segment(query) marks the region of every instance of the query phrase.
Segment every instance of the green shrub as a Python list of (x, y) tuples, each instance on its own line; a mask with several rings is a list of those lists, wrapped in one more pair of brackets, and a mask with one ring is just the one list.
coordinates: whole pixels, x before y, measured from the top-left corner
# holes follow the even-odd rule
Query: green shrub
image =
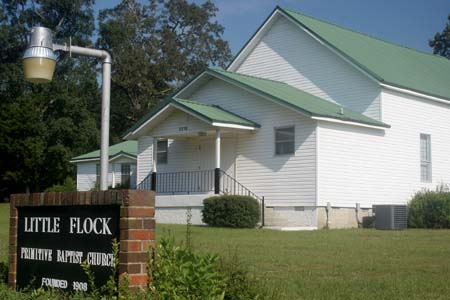
[(76, 184), (74, 180), (70, 177), (67, 177), (63, 184), (56, 184), (46, 189), (45, 192), (73, 192), (77, 190)]
[(408, 209), (408, 226), (414, 228), (450, 228), (450, 192), (438, 188), (436, 191), (423, 191), (416, 193), (412, 200), (409, 202)]
[(260, 216), (260, 208), (257, 200), (248, 196), (225, 195), (223, 196), (216, 196), (207, 198), (203, 202), (204, 206), (202, 212), (202, 218), (203, 222), (211, 226), (222, 227), (247, 228), (254, 228), (258, 223)]
[(206, 254), (202, 255), (194, 253), (190, 248), (183, 246), (175, 246), (173, 239), (162, 238), (156, 252), (156, 258), (150, 262), (149, 270), (151, 270), (152, 281), (150, 283), (150, 299), (155, 300), (190, 300), (205, 299), (216, 300), (223, 299), (224, 293), (224, 279), (217, 271), (218, 256)]

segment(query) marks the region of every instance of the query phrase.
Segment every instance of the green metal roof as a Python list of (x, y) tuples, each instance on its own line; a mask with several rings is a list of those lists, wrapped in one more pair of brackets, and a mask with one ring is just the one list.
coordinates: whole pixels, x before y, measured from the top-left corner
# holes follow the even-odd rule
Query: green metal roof
[(314, 35), (381, 82), (391, 85), (416, 91), (450, 100), (450, 60), (443, 57), (422, 52), (402, 46), (397, 45), (354, 31), (289, 10), (277, 7), (294, 21), (307, 29)]
[[(273, 100), (279, 103), (290, 107), (310, 117), (322, 117), (360, 123), (369, 125), (389, 128), (390, 126), (384, 123), (356, 112), (350, 110), (339, 105), (315, 96), (293, 87), (285, 83), (256, 77), (227, 71), (215, 68), (208, 68), (189, 82), (185, 84), (185, 86), (200, 76), (206, 73), (231, 81), (238, 85), (248, 88)], [(175, 103), (211, 121), (221, 122), (259, 127), (260, 125), (241, 117), (218, 106), (208, 105), (188, 100), (171, 98), (166, 98), (135, 123), (131, 128), (124, 133), (124, 136), (134, 131), (170, 103)]]
[(308, 116), (321, 117), (337, 119), (344, 121), (348, 121), (383, 127), (390, 127), (389, 125), (356, 112), (350, 110), (339, 105), (323, 99), (293, 87), (285, 83), (256, 77), (217, 69), (209, 69), (207, 71), (222, 77), (224, 77), (253, 90), (258, 93), (262, 94), (282, 104), (297, 110)]
[[(108, 153), (110, 158), (123, 154), (135, 157), (137, 157), (138, 149), (138, 145), (137, 141), (126, 141), (110, 146), (109, 149)], [(97, 150), (72, 158), (71, 162), (76, 162), (84, 160), (95, 159), (100, 159), (100, 150)]]
[(209, 105), (189, 100), (179, 99), (178, 98), (171, 101), (171, 102), (184, 108), (190, 111), (195, 114), (207, 119), (211, 122), (218, 122), (223, 123), (240, 125), (254, 127), (260, 127), (260, 125), (231, 112), (228, 111), (216, 105)]

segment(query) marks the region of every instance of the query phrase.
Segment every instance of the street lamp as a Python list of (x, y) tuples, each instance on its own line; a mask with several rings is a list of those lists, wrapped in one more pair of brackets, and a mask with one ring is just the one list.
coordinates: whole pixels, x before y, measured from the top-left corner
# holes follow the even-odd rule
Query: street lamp
[(41, 27), (33, 27), (31, 31), (30, 41), (23, 57), (23, 64), (25, 80), (35, 83), (49, 83), (52, 79), (56, 64), (56, 58), (55, 51), (62, 51), (80, 55), (94, 57), (102, 59), (102, 102), (101, 125), (100, 174), (100, 190), (108, 190), (107, 178), (108, 174), (108, 159), (109, 137), (110, 105), (110, 92), (111, 66), (112, 60), (110, 55), (107, 51), (81, 47), (69, 45), (59, 45), (53, 43), (53, 33), (49, 28)]

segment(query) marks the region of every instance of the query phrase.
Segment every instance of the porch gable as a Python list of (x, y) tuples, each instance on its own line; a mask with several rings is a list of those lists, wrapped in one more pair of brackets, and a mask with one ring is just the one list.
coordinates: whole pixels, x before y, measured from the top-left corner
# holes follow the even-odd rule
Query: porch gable
[(226, 110), (216, 105), (210, 105), (189, 100), (172, 98), (154, 111), (150, 117), (137, 128), (133, 131), (128, 133), (127, 138), (131, 136), (138, 136), (143, 134), (158, 137), (168, 137), (184, 135), (184, 136), (193, 135), (200, 135), (214, 131), (218, 127), (231, 130), (255, 130), (261, 126), (257, 123), (242, 117), (232, 112)]

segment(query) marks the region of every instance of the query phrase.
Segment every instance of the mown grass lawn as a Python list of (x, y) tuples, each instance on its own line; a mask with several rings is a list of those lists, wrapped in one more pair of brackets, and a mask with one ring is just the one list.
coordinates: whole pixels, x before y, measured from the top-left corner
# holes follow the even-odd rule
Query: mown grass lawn
[[(197, 251), (217, 253), (224, 256), (230, 256), (237, 253), (241, 261), (257, 276), (263, 279), (269, 287), (283, 292), (278, 299), (409, 299), (450, 299), (450, 230), (428, 230), (382, 231), (356, 229), (352, 230), (323, 230), (308, 232), (283, 232), (267, 230), (242, 230), (224, 229), (192, 226), (192, 245)], [(0, 260), (7, 260), (8, 240), (8, 206), (0, 203)], [(172, 234), (180, 242), (185, 240), (186, 226), (157, 224), (157, 240)]]
[(0, 261), (6, 261), (7, 259), (9, 239), (8, 235), (9, 233), (9, 203), (1, 203), (0, 206)]

